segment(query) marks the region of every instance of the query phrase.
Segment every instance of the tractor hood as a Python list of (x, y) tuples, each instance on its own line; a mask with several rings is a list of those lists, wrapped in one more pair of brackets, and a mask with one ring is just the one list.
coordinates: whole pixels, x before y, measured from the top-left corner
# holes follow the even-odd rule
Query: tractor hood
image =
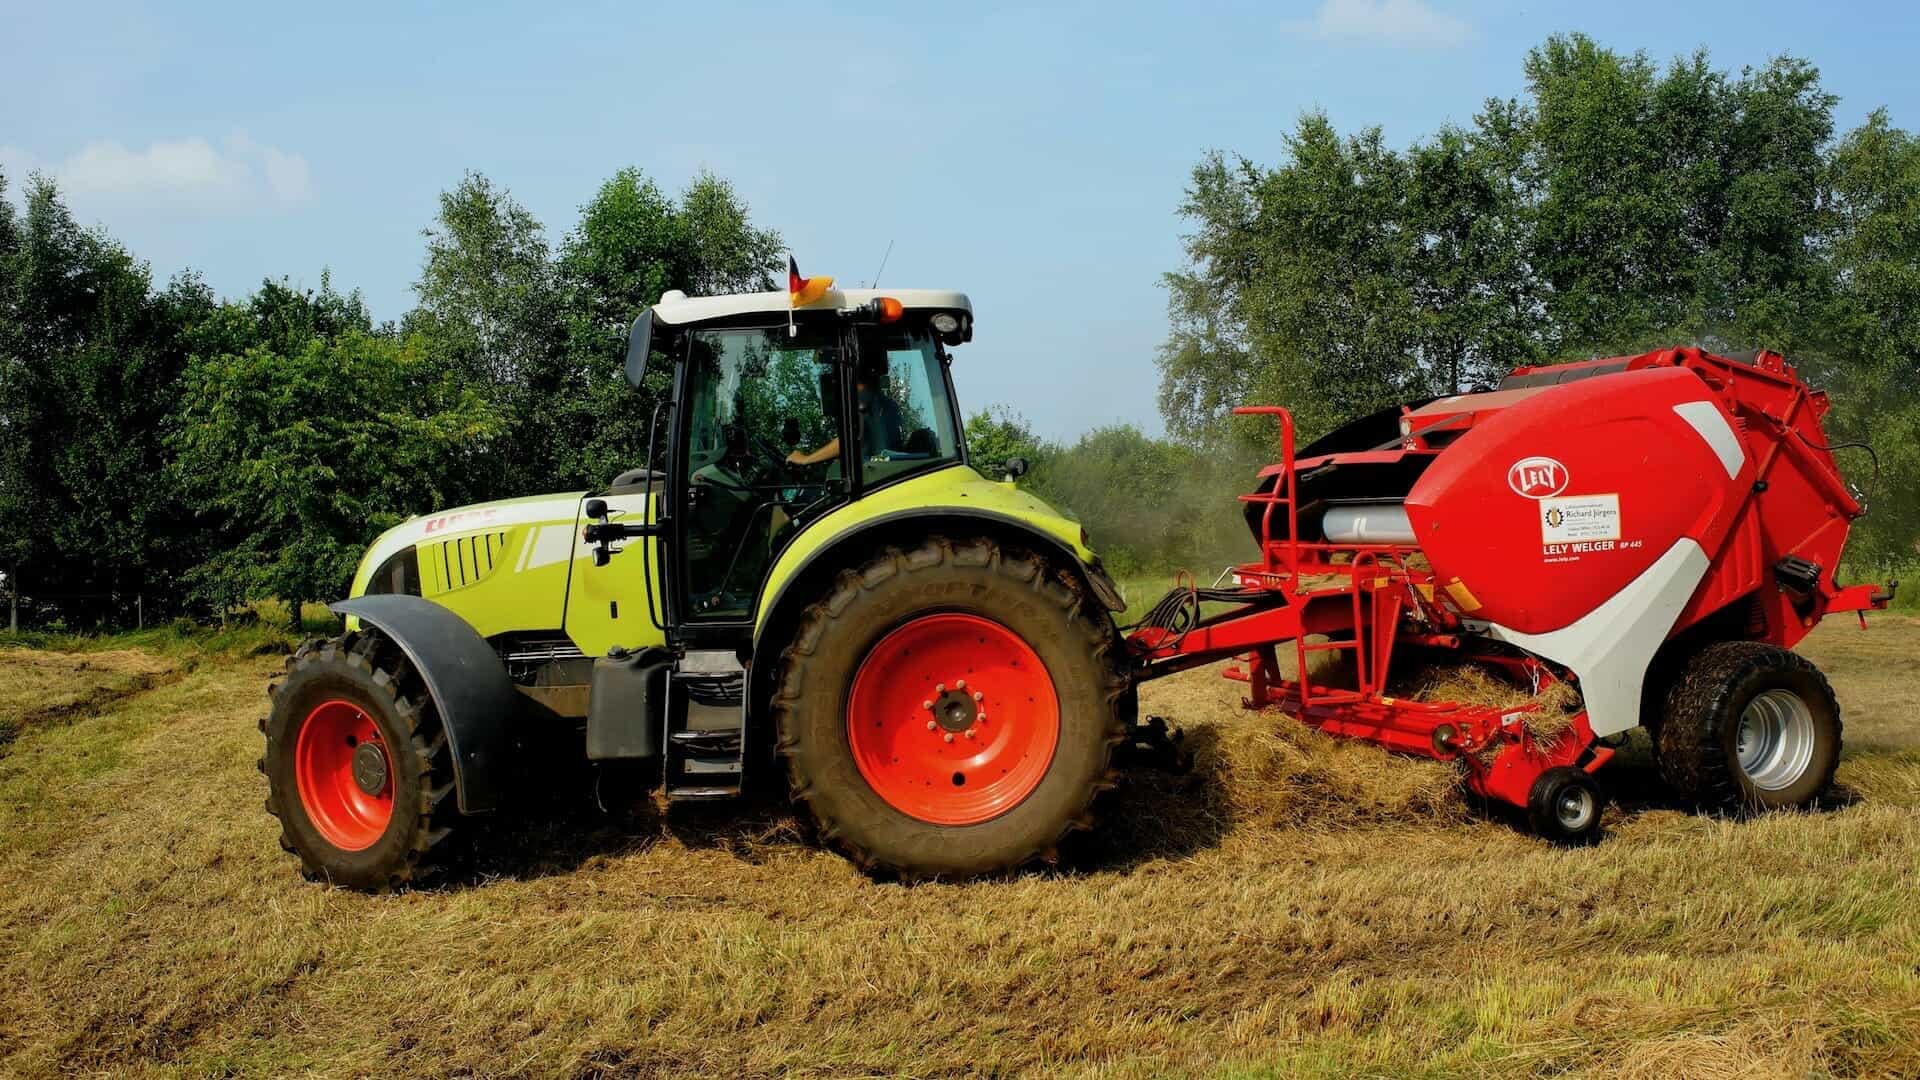
[(505, 550), (506, 535), (534, 525), (564, 526), (570, 537), (585, 491), (516, 498), (464, 506), (412, 518), (384, 532), (371, 544), (360, 562), (348, 595), (356, 597), (370, 592), (417, 591), (397, 588), (385, 577), (394, 571), (399, 556), (424, 546), (417, 571), (430, 594), (479, 578)]

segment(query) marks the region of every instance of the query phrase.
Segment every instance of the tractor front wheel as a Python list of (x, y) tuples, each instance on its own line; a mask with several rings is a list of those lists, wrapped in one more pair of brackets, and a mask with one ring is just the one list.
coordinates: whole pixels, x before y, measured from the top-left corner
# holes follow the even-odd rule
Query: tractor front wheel
[(932, 538), (910, 550), (887, 548), (861, 567), (844, 573), (805, 613), (783, 660), (773, 706), (793, 793), (810, 810), (823, 836), (864, 867), (912, 878), (961, 878), (1010, 868), (1050, 854), (1066, 832), (1090, 824), (1090, 802), (1110, 782), (1112, 749), (1126, 737), (1123, 701), (1128, 685), (1115, 659), (1116, 637), (1096, 602), (1067, 585), (1042, 559), (983, 538)]
[(1808, 806), (1832, 784), (1841, 749), (1841, 722), (1838, 704), (1825, 677), (1807, 660), (1790, 651), (1767, 643), (1739, 641), (1710, 644), (1687, 661), (1668, 693), (1665, 713), (1656, 740), (1662, 778), (1682, 797), (1704, 807), (1769, 809)]
[(367, 632), (304, 645), (289, 660), (286, 678), (268, 688), (273, 708), (260, 724), (267, 746), (258, 766), (268, 779), (267, 809), (279, 822), (282, 847), (298, 856), (307, 877), (358, 889), (385, 891), (415, 880), (445, 855), (456, 818), (451, 755), (432, 700), (400, 650), (377, 633)]

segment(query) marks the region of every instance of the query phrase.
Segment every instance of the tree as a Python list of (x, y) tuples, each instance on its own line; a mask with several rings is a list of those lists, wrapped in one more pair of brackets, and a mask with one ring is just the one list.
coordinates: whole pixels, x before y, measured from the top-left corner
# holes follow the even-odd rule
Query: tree
[(994, 470), (1015, 457), (1026, 459), (1031, 470), (1044, 465), (1057, 449), (1035, 435), (1024, 416), (1003, 405), (993, 405), (976, 412), (966, 420), (964, 432), (969, 458), (975, 468), (992, 475)]
[[(1305, 432), (1323, 431), (1343, 417), (1369, 412), (1425, 391), (1427, 380), (1418, 363), (1419, 330), (1411, 279), (1416, 239), (1406, 226), (1404, 209), (1409, 179), (1407, 161), (1386, 147), (1377, 127), (1343, 140), (1322, 113), (1304, 116), (1287, 142), (1285, 164), (1264, 173), (1243, 159), (1232, 166), (1215, 154), (1198, 166), (1181, 212), (1199, 226), (1186, 242), (1192, 269), (1169, 278), (1176, 328), (1162, 356), (1162, 401), (1170, 404), (1169, 426), (1192, 437), (1220, 427), (1227, 407), (1253, 398), (1287, 403)], [(1246, 424), (1239, 429), (1249, 441), (1265, 434)]]
[[(1832, 151), (1829, 179), (1834, 216), (1831, 238), (1834, 272), (1841, 288), (1826, 316), (1828, 350), (1839, 407), (1828, 425), (1835, 439), (1866, 440), (1879, 455), (1878, 483), (1869, 485), (1873, 511), (1863, 522), (1854, 556), (1887, 564), (1913, 560), (1920, 531), (1920, 396), (1920, 318), (1920, 230), (1920, 137), (1893, 126), (1884, 110), (1877, 110)], [(1856, 477), (1863, 473), (1856, 458), (1847, 461)]]
[(502, 419), (482, 395), (411, 345), (351, 327), (334, 337), (310, 336), (290, 353), (257, 343), (242, 352), (194, 357), (184, 377), (183, 405), (172, 435), (173, 473), (194, 505), (222, 518), (222, 545), (207, 555), (192, 577), (195, 588), (213, 603), (273, 597), (285, 600), (297, 621), (301, 602), (342, 596), (365, 547), (383, 528), (440, 505), (457, 486), (468, 454), (498, 433)]
[(579, 224), (565, 239), (555, 268), (564, 296), (566, 350), (573, 379), (567, 392), (549, 405), (573, 436), (552, 448), (559, 473), (578, 485), (601, 485), (619, 472), (644, 464), (654, 408), (667, 385), (664, 368), (638, 394), (626, 384), (622, 367), (631, 320), (672, 288), (696, 295), (771, 289), (780, 260), (781, 237), (751, 224), (748, 208), (729, 184), (710, 174), (701, 174), (673, 201), (639, 170), (626, 167), (609, 179), (582, 209)]
[(567, 430), (555, 415), (555, 401), (575, 391), (579, 380), (569, 366), (559, 284), (540, 222), (505, 191), (480, 174), (469, 171), (455, 188), (442, 194), (435, 224), (424, 231), (428, 252), (416, 290), (420, 302), (403, 324), (423, 354), (474, 386), (504, 422), (496, 438), (478, 452), (460, 495), (463, 502), (534, 490), (551, 483), (554, 442)]
[(37, 175), (28, 181), (23, 219), (6, 215), (4, 249), (5, 356), (0, 361), (0, 419), (9, 446), (0, 455), (0, 495), (10, 520), (37, 523), (7, 539), (8, 555), (19, 566), (15, 580), (82, 621), (98, 621), (131, 606), (135, 593), (166, 598), (193, 555), (191, 516), (183, 514), (166, 476), (165, 420), (177, 402), (177, 379), (186, 357), (186, 331), (211, 308), (211, 297), (197, 280), (186, 275), (155, 293), (148, 268), (104, 234), (79, 228), (50, 181)]

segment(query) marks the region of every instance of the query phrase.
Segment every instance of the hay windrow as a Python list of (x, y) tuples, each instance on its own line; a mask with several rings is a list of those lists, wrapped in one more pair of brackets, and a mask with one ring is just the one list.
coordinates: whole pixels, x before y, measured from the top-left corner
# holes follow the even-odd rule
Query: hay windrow
[[(1165, 715), (1174, 725), (1209, 731), (1197, 767), (1216, 774), (1235, 819), (1257, 826), (1292, 827), (1459, 820), (1467, 814), (1460, 765), (1391, 752), (1370, 743), (1323, 734), (1275, 710), (1253, 713), (1241, 708), (1246, 684), (1223, 678), (1217, 665), (1180, 674), (1142, 686), (1142, 713)], [(1432, 664), (1414, 669), (1388, 689), (1391, 694), (1416, 701), (1449, 702), (1508, 710), (1534, 705), (1525, 723), (1535, 738), (1547, 746), (1567, 729), (1583, 706), (1571, 683), (1556, 682), (1537, 695), (1493, 670), (1474, 664)], [(1315, 662), (1312, 677), (1317, 685), (1352, 687), (1351, 661), (1342, 659)], [(1506, 744), (1495, 743), (1488, 757)]]
[(1330, 736), (1269, 714), (1253, 714), (1253, 725), (1236, 725), (1216, 743), (1217, 768), (1236, 817), (1247, 824), (1268, 827), (1317, 827), (1371, 823), (1456, 821), (1465, 816), (1458, 768), (1451, 764), (1391, 754), (1375, 746)]

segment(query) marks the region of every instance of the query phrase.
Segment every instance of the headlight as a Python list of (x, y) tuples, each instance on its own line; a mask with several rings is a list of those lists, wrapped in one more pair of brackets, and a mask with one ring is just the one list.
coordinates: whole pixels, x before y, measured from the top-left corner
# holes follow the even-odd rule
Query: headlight
[(940, 312), (933, 315), (930, 320), (931, 327), (939, 333), (948, 334), (955, 332), (959, 327), (959, 319), (954, 315), (947, 312)]

